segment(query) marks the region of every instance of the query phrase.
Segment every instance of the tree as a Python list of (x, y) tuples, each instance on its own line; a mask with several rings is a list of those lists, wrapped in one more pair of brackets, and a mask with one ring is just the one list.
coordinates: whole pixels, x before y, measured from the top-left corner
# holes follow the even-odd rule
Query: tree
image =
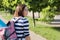
[(2, 10), (3, 9), (2, 0), (0, 0), (0, 10)]
[[(39, 12), (39, 14), (42, 10), (43, 9), (44, 9), (49, 6), (50, 6), (50, 9), (47, 11), (51, 12), (54, 12), (59, 11), (60, 7), (59, 5), (60, 5), (59, 1), (60, 2), (59, 0), (3, 0), (2, 4), (3, 2), (3, 7), (7, 10), (11, 11), (12, 14), (15, 9), (17, 4), (21, 3), (22, 4), (26, 4), (30, 11), (33, 11), (33, 16), (34, 24), (35, 26), (35, 21), (34, 14), (35, 12)], [(54, 14), (55, 13), (53, 13), (53, 14)]]
[(34, 14), (35, 12), (39, 12), (39, 14), (41, 10), (42, 12), (42, 9), (48, 6), (47, 2), (49, 1), (47, 0), (24, 0), (23, 4), (26, 4), (29, 8), (30, 11), (33, 11), (33, 18), (34, 24), (35, 26), (35, 21)]
[(18, 3), (20, 3), (20, 0), (3, 0), (2, 4), (3, 2), (3, 6), (7, 11), (8, 9), (10, 13), (13, 13)]
[[(45, 8), (49, 6), (50, 6), (50, 9), (46, 11), (50, 12), (48, 13), (52, 15), (48, 15), (48, 17), (52, 18), (53, 18), (56, 11), (57, 10), (59, 9), (56, 9), (60, 7), (59, 5), (60, 5), (59, 1), (60, 2), (59, 0), (24, 0), (24, 4), (28, 4), (26, 5), (28, 6), (30, 11), (33, 11), (33, 15), (34, 25), (35, 25), (34, 12), (39, 12), (39, 14), (42, 10), (43, 9), (47, 10)], [(47, 13), (46, 12), (46, 14), (47, 14)], [(51, 16), (52, 16), (53, 17), (51, 17)], [(49, 18), (49, 20), (50, 20), (50, 19)]]

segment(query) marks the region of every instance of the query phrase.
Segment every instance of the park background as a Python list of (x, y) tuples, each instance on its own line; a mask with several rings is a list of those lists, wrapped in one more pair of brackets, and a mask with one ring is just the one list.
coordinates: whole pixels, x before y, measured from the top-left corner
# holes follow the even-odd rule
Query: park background
[[(38, 35), (42, 36), (42, 37), (47, 39), (48, 40), (60, 40), (60, 17), (59, 19), (60, 15), (60, 0), (0, 0), (0, 16), (1, 16), (8, 21), (11, 20), (11, 19), (13, 16), (15, 9), (18, 3), (19, 4), (26, 4), (29, 10), (28, 17), (27, 17), (29, 21), (30, 25), (31, 26), (29, 26), (31, 31), (32, 31)], [(39, 38), (38, 40), (40, 40)]]

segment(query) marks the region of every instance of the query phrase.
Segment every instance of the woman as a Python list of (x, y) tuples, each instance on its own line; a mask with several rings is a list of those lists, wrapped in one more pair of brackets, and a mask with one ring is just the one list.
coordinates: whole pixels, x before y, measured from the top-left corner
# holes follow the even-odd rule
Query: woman
[(28, 8), (25, 6), (27, 5), (21, 4), (17, 6), (14, 14), (14, 18), (11, 20), (14, 21), (15, 31), (16, 29), (17, 40), (30, 40), (30, 37), (29, 34), (30, 36), (29, 31), (29, 23), (27, 19), (27, 18), (24, 17), (27, 16), (28, 12)]

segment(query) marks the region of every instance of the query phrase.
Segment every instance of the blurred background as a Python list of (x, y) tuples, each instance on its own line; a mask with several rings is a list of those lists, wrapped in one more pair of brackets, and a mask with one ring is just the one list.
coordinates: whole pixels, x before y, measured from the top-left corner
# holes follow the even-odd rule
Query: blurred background
[[(8, 21), (11, 20), (11, 19), (13, 16), (15, 9), (18, 4), (26, 4), (29, 10), (27, 17), (29, 21), (30, 25), (30, 30), (34, 32), (36, 34), (43, 37), (44, 38), (46, 38), (48, 40), (60, 40), (60, 0), (0, 0), (0, 16), (3, 16), (1, 17), (0, 18), (4, 17), (3, 18)], [(40, 40), (39, 38), (38, 40)]]

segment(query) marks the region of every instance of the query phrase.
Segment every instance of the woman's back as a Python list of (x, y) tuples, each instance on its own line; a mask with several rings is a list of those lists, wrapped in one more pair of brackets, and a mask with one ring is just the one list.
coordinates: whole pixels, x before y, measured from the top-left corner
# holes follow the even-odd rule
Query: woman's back
[(22, 40), (27, 36), (29, 35), (29, 23), (27, 19), (23, 17), (16, 17), (11, 20), (14, 21), (15, 30), (16, 30), (17, 37), (19, 40), (22, 39)]

